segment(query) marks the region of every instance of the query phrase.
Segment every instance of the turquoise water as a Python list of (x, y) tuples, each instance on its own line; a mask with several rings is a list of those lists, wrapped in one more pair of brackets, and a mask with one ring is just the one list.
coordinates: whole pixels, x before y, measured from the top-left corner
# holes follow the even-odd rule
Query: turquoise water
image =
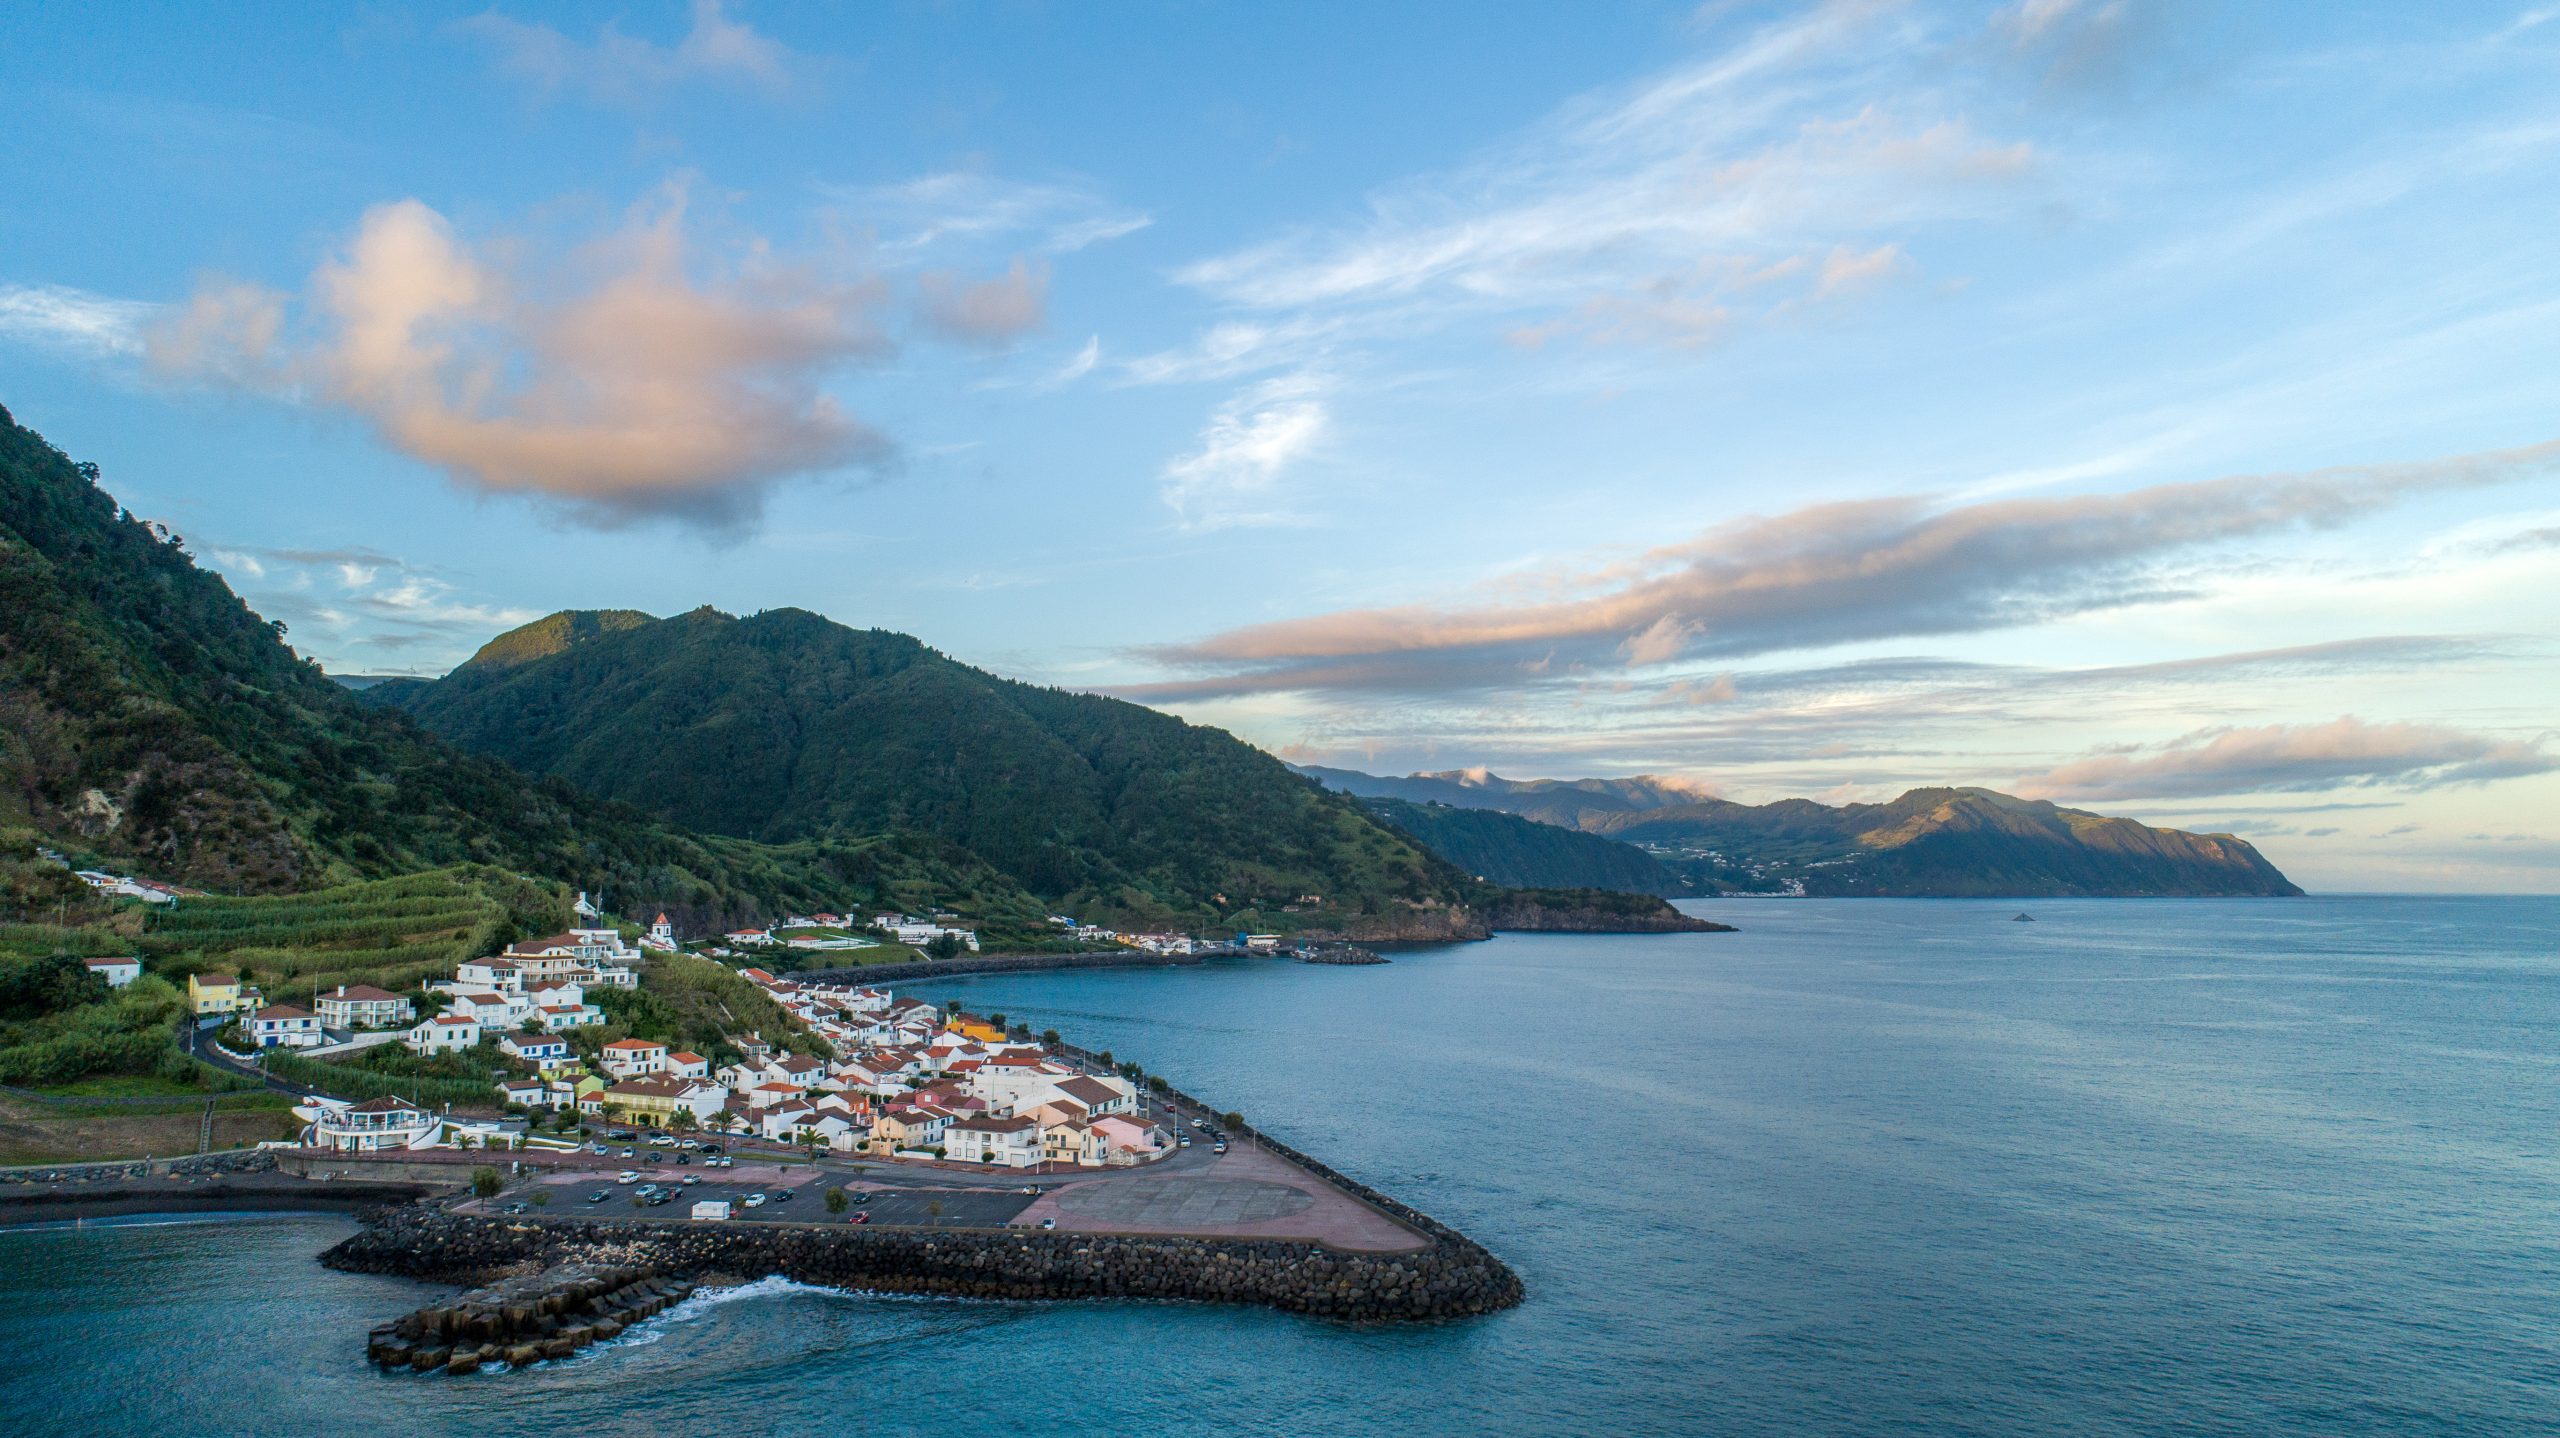
[(462, 1379), (377, 1375), (359, 1362), (363, 1329), (440, 1290), (321, 1271), (308, 1257), (349, 1228), (333, 1218), (0, 1233), (0, 1430), (236, 1432), (998, 1434), (2512, 1433), (2560, 1430), (2560, 900), (2319, 899), (2284, 902), (2036, 902), (2031, 905), (1879, 901), (1729, 903), (1706, 911), (1747, 927), (1739, 935), (1525, 936), (1401, 955), (1383, 969), (1256, 964), (949, 981), (916, 991), (1000, 1010), (1137, 1059), (1479, 1237), (1519, 1268), (1532, 1296), (1514, 1313), (1443, 1327), (1357, 1330), (1250, 1310), (1134, 1305), (1005, 1305), (839, 1295), (773, 1283), (703, 1302), (569, 1363)]

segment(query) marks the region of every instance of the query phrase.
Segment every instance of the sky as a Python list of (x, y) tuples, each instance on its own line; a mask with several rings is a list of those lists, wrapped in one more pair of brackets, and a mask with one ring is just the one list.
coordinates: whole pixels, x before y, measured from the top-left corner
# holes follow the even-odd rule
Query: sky
[(441, 673), (497, 632), (561, 608), (798, 608), (904, 633), (1006, 676), (1119, 695), (1221, 726), (1290, 760), (1392, 772), (1482, 767), (1516, 778), (1674, 774), (1736, 799), (1877, 800), (1918, 785), (1971, 784), (2250, 839), (2308, 888), (2371, 891), (2560, 891), (2560, 87), (2560, 6), (2213, 5), (2144, 0), (1807, 4), (631, 4), (0, 7), (0, 354), (0, 401), (184, 542), (333, 673)]

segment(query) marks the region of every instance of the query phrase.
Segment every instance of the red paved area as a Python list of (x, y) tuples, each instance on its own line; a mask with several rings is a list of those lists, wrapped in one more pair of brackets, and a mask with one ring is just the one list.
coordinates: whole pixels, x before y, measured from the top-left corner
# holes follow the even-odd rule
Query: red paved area
[(1427, 1240), (1377, 1210), (1278, 1157), (1244, 1142), (1205, 1168), (1168, 1176), (1168, 1189), (1194, 1179), (1292, 1188), (1310, 1200), (1299, 1211), (1274, 1218), (1218, 1224), (1150, 1219), (1120, 1206), (1106, 1217), (1079, 1215), (1073, 1194), (1094, 1185), (1116, 1182), (1112, 1177), (1059, 1184), (1015, 1218), (1015, 1226), (1036, 1226), (1044, 1219), (1055, 1219), (1060, 1231), (1139, 1233), (1183, 1233), (1219, 1236), (1313, 1240), (1338, 1249), (1378, 1252), (1410, 1251), (1427, 1246)]

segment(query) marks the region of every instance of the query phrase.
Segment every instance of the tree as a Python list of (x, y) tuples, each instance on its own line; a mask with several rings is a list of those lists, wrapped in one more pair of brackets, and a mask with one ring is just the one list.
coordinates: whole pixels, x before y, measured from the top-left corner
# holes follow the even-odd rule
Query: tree
[(1229, 1111), (1221, 1116), (1224, 1124), (1228, 1129), (1242, 1131), (1245, 1127), (1244, 1119), (1239, 1112)]
[(936, 935), (923, 946), (927, 957), (934, 960), (948, 960), (956, 958), (965, 950), (965, 945), (957, 935), (946, 932)]
[(503, 1178), (495, 1167), (481, 1166), (472, 1170), (471, 1187), (476, 1196), (483, 1199), (494, 1197), (503, 1188)]
[(1061, 1044), (1061, 1036), (1057, 1030), (1050, 1028), (1042, 1031), (1040, 1037), (1043, 1044), (1053, 1048)]
[(850, 1201), (844, 1189), (840, 1187), (831, 1187), (826, 1192), (824, 1201), (826, 1209), (830, 1214), (842, 1214), (849, 1208)]
[(551, 1199), (551, 1191), (546, 1187), (537, 1190), (532, 1196), (530, 1202), (537, 1207), (547, 1207)]
[(937, 1198), (928, 1202), (927, 1209), (929, 1215), (937, 1225), (943, 1210), (943, 1205), (941, 1200)]

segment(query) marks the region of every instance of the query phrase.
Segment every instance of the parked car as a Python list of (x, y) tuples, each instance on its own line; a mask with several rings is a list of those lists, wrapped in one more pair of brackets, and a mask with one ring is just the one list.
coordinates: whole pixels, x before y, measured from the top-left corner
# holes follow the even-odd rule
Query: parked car
[(505, 1206), (503, 1212), (510, 1214), (521, 1214), (527, 1212), (529, 1206), (522, 1202), (514, 1202)]
[(1183, 1147), (1187, 1147), (1191, 1146), (1192, 1140), (1188, 1135), (1179, 1137), (1178, 1142), (1178, 1146)]
[(687, 1151), (701, 1149), (704, 1145), (697, 1139), (688, 1138), (681, 1141), (679, 1146)]
[(850, 1197), (851, 1202), (857, 1205), (869, 1203), (872, 1195), (867, 1191), (854, 1192)]
[(607, 1190), (598, 1189), (588, 1193), (585, 1201), (592, 1204), (605, 1202), (609, 1195)]
[(631, 1147), (626, 1147), (622, 1149), (620, 1156), (626, 1159), (634, 1159), (638, 1157), (635, 1149)]
[(793, 1195), (793, 1190), (787, 1188), (778, 1191), (772, 1195), (772, 1201), (777, 1203), (789, 1201)]
[(1054, 1217), (1049, 1217), (1041, 1220), (1038, 1226), (1043, 1230), (1054, 1230), (1056, 1227), (1056, 1221)]
[(752, 1208), (763, 1206), (768, 1200), (762, 1192), (749, 1192), (741, 1200), (744, 1206)]
[(683, 1186), (694, 1186), (700, 1184), (702, 1180), (699, 1175), (687, 1174), (681, 1181)]
[(617, 1176), (617, 1183), (624, 1185), (630, 1185), (638, 1182), (640, 1176), (636, 1171), (624, 1170)]
[(679, 1153), (676, 1157), (676, 1162), (680, 1165), (690, 1165), (693, 1161), (692, 1155), (684, 1153)]
[(868, 1211), (858, 1210), (852, 1213), (849, 1222), (857, 1224), (868, 1224), (871, 1220)]
[(653, 1136), (649, 1140), (650, 1146), (664, 1148), (674, 1146), (675, 1140), (672, 1136), (662, 1133)]
[(1212, 1150), (1214, 1155), (1222, 1155), (1228, 1152), (1228, 1145), (1222, 1142), (1214, 1145)]

